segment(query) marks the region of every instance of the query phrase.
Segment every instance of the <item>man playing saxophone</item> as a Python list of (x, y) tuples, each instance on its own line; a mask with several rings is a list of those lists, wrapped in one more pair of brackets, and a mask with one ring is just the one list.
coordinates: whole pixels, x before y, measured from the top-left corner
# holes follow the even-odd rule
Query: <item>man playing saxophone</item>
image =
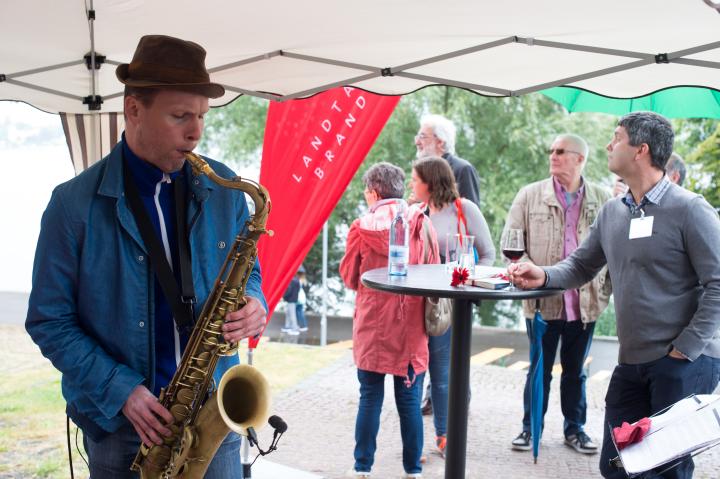
[[(209, 98), (222, 97), (225, 88), (210, 81), (205, 65), (205, 50), (195, 43), (160, 35), (142, 37), (131, 62), (117, 67), (116, 76), (125, 85), (124, 108), (126, 128), (121, 141), (102, 161), (55, 189), (44, 215), (36, 252), (26, 328), (43, 353), (62, 374), (62, 390), (69, 416), (82, 430), (92, 478), (138, 477), (129, 470), (141, 441), (146, 445), (161, 444), (171, 433), (172, 414), (157, 401), (161, 390), (173, 377), (192, 329), (192, 324), (208, 296), (236, 235), (244, 229), (249, 214), (244, 195), (212, 183), (206, 176), (193, 173), (184, 155), (194, 149), (200, 140)], [(244, 307), (226, 315), (222, 330), (223, 339), (230, 344), (260, 333), (265, 325), (267, 308), (261, 289), (260, 266), (255, 262), (247, 281)], [(218, 449), (205, 477), (216, 478), (242, 478), (238, 434), (230, 433)], [(237, 354), (220, 357), (213, 375), (216, 381), (238, 361)], [(226, 166), (212, 160), (206, 160), (221, 177), (235, 176)]]

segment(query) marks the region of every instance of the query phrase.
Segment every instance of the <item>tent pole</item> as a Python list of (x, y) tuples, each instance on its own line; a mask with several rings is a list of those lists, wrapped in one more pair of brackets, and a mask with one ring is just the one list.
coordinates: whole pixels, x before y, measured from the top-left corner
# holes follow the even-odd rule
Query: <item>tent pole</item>
[(320, 346), (327, 346), (327, 297), (328, 293), (327, 280), (328, 247), (328, 222), (326, 221), (323, 226), (322, 269), (322, 285), (323, 291), (322, 300), (321, 323), (321, 335)]
[(93, 0), (90, 0), (90, 6), (87, 13), (89, 26), (90, 44), (91, 90), (91, 94), (94, 99), (96, 96), (96, 85), (97, 81), (96, 60), (96, 56), (94, 40), (94, 23), (95, 17), (94, 4)]

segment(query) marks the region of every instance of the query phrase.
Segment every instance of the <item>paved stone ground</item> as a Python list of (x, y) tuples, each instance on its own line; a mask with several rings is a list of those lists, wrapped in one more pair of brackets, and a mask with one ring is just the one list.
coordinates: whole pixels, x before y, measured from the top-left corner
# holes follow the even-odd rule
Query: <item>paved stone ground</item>
[[(553, 381), (545, 431), (537, 464), (533, 464), (531, 453), (511, 451), (510, 440), (519, 433), (522, 407), (522, 390), (526, 373), (497, 366), (471, 365), (472, 397), (468, 429), (467, 478), (568, 479), (599, 478), (597, 456), (580, 455), (564, 445), (557, 378)], [(358, 400), (358, 386), (350, 349), (340, 359), (273, 398), (272, 412), (283, 417), (289, 426), (276, 452), (259, 461), (264, 463), (253, 476), (259, 479), (299, 479), (306, 476), (302, 471), (329, 479), (342, 478), (353, 466), (354, 426)], [(373, 474), (375, 478), (396, 478), (402, 475), (400, 430), (393, 397), (391, 379), (386, 379), (386, 392)], [(48, 364), (19, 326), (0, 325), (0, 372), (27, 370)], [(587, 382), (588, 414), (587, 433), (600, 442), (604, 395), (608, 379)], [(434, 432), (431, 418), (425, 417), (425, 445), (428, 457), (424, 470), (424, 478), (442, 478), (444, 474), (444, 460), (434, 452)], [(696, 457), (696, 479), (717, 479), (720, 475), (720, 446)], [(259, 432), (261, 443), (265, 448), (270, 442), (273, 432), (267, 427)], [(277, 468), (272, 465), (286, 466), (291, 469)]]
[[(532, 453), (512, 451), (509, 442), (521, 431), (522, 390), (526, 373), (495, 366), (471, 366), (472, 397), (468, 429), (467, 478), (574, 479), (601, 477), (598, 471), (598, 455), (589, 456), (577, 453), (563, 444), (562, 422), (557, 377), (553, 382), (545, 429), (537, 464), (533, 464)], [(339, 360), (274, 399), (273, 411), (283, 417), (289, 425), (288, 431), (282, 439), (278, 451), (267, 457), (271, 461), (328, 478), (343, 478), (353, 466), (354, 424), (358, 400), (357, 381), (350, 351)], [(388, 377), (373, 476), (379, 478), (394, 478), (403, 475), (399, 423), (394, 404), (391, 382)], [(599, 443), (601, 439), (604, 396), (609, 381), (605, 380), (588, 382), (588, 421), (585, 429)], [(720, 447), (696, 457), (696, 479), (717, 479), (720, 475)], [(445, 461), (437, 454), (430, 452), (423, 472), (425, 478), (443, 478)], [(434, 451), (434, 432), (431, 418), (425, 417), (425, 450)]]

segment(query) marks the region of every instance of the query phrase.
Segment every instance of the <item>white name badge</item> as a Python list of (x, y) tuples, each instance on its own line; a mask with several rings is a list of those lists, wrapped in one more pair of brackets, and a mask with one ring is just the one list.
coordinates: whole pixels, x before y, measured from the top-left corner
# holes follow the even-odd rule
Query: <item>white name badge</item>
[(629, 235), (629, 239), (634, 239), (648, 237), (652, 236), (652, 229), (654, 217), (652, 216), (645, 216), (640, 218), (635, 218), (631, 220)]

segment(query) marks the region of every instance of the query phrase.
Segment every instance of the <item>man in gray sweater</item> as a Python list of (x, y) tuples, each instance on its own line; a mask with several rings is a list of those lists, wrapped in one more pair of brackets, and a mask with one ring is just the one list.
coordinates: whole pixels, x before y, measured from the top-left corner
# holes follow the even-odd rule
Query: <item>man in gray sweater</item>
[[(588, 236), (571, 256), (554, 266), (541, 268), (529, 262), (513, 265), (509, 268), (513, 283), (522, 288), (550, 287), (567, 289), (576, 288), (590, 280), (606, 263), (613, 285), (619, 344), (619, 363), (613, 372), (606, 397), (605, 431), (600, 462), (601, 473), (605, 478), (626, 477), (624, 471), (611, 467), (609, 460), (617, 455), (608, 429), (626, 421), (631, 423), (655, 413), (693, 393), (706, 394), (714, 392), (720, 378), (720, 223), (716, 212), (703, 198), (670, 182), (663, 170), (672, 151), (673, 137), (672, 127), (663, 116), (648, 112), (634, 112), (622, 117), (607, 148), (609, 169), (624, 179), (629, 187), (628, 193), (607, 203), (601, 210)], [(688, 458), (659, 477), (674, 478), (691, 478), (694, 467), (692, 460)]]

